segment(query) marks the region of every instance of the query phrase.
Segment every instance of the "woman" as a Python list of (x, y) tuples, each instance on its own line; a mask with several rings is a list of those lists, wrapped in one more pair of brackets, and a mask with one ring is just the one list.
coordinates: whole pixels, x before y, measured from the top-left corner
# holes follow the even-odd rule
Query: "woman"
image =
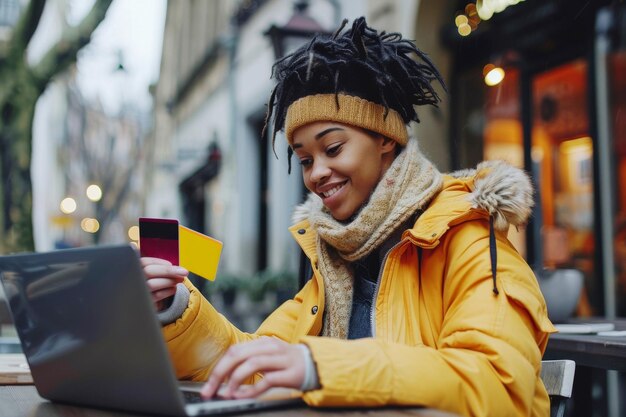
[(202, 394), (212, 397), (222, 382), (228, 382), (223, 395), (235, 398), (253, 397), (273, 386), (300, 388), (309, 406), (422, 405), (467, 415), (549, 415), (549, 400), (540, 378), (540, 363), (552, 326), (533, 273), (505, 236), (509, 225), (525, 223), (532, 207), (532, 190), (526, 174), (503, 163), (482, 163), (477, 169), (444, 176), (420, 153), (417, 140), (408, 136), (407, 126), (418, 119), (414, 106), (440, 102), (431, 82), (442, 78), (425, 55), (398, 34), (377, 33), (359, 17), (348, 31), (343, 26), (330, 38), (318, 38), (276, 64), (273, 72), (278, 83), (269, 100), (268, 120), (275, 133), (284, 129), (291, 154), (298, 158), (310, 197), (296, 212), (297, 223), (290, 230), (312, 264), (313, 276), (297, 295), (270, 315), (254, 334), (242, 333), (217, 312), (185, 278), (187, 272), (157, 259), (143, 259), (149, 287), (159, 308), (168, 345), (180, 379), (208, 380)]

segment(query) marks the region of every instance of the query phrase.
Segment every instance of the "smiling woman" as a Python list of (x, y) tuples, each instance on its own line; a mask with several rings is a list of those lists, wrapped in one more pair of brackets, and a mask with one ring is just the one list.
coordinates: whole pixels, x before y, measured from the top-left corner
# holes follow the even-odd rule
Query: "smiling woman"
[(421, 405), (465, 415), (549, 415), (549, 399), (539, 375), (548, 334), (555, 331), (547, 316), (545, 303), (532, 271), (505, 236), (509, 226), (526, 223), (532, 204), (532, 188), (526, 174), (501, 162), (481, 164), (475, 169), (444, 176), (420, 151), (418, 141), (408, 135), (408, 124), (419, 121), (415, 105), (437, 105), (440, 99), (432, 84), (442, 78), (427, 56), (397, 33), (378, 33), (359, 17), (346, 29), (347, 20), (332, 36), (320, 36), (274, 65), (277, 84), (269, 100), (267, 121), (274, 133), (284, 129), (290, 158), (295, 152), (309, 196), (295, 214), (291, 233), (310, 261), (312, 276), (295, 298), (284, 303), (253, 334), (241, 332), (216, 311), (187, 280), (176, 286), (176, 270), (163, 264), (156, 270), (150, 259), (144, 262), (149, 287), (158, 280), (169, 280), (176, 293), (169, 308), (160, 313), (170, 351), (179, 379), (208, 380), (202, 393), (209, 398), (227, 380), (226, 397), (249, 398), (276, 386), (301, 389), (304, 401), (311, 406), (348, 406)]

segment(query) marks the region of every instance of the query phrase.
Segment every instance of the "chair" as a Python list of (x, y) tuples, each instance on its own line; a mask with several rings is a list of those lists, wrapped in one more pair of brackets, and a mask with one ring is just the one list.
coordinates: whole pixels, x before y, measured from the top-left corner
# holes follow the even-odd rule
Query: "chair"
[(572, 389), (574, 380), (575, 366), (575, 362), (571, 360), (547, 360), (542, 361), (541, 378), (549, 395), (551, 404), (550, 417), (564, 417), (566, 406), (568, 400), (572, 395)]

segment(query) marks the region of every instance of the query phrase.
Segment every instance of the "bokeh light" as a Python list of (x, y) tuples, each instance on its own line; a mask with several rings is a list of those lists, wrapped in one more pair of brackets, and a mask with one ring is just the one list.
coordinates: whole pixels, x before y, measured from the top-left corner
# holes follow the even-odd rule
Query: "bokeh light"
[(479, 16), (482, 20), (488, 20), (493, 16), (494, 12), (493, 8), (491, 7), (491, 3), (488, 1), (481, 0), (477, 0), (476, 4), (477, 12)]
[(95, 233), (99, 230), (100, 226), (100, 225), (97, 219), (93, 218), (83, 218), (81, 221), (81, 228), (86, 232), (91, 233)]
[(472, 29), (470, 25), (466, 23), (464, 23), (458, 27), (458, 33), (462, 36), (468, 36), (472, 31)]
[(102, 197), (102, 192), (101, 188), (97, 185), (96, 184), (92, 184), (87, 187), (86, 192), (87, 197), (92, 201), (95, 202), (99, 201)]
[(128, 234), (129, 238), (133, 241), (138, 241), (139, 239), (139, 227), (135, 225), (136, 226), (131, 226), (128, 230)]
[(505, 71), (500, 67), (492, 66), (494, 67), (488, 70), (483, 72), (485, 73), (484, 78), (485, 84), (489, 86), (494, 86), (500, 83), (504, 79), (505, 75)]
[(60, 209), (63, 213), (68, 214), (70, 214), (76, 211), (77, 207), (77, 203), (74, 199), (70, 197), (66, 197), (61, 201), (60, 205)]

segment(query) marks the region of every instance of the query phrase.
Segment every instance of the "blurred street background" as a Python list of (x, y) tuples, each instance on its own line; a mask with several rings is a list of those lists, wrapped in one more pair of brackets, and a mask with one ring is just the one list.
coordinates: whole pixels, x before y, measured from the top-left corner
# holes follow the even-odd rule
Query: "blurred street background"
[[(617, 0), (4, 0), (0, 4), (0, 254), (122, 243), (138, 244), (138, 217), (166, 217), (225, 242), (215, 283), (192, 278), (219, 309), (243, 329), (253, 331), (270, 311), (297, 291), (300, 254), (288, 231), (293, 210), (306, 194), (298, 171), (288, 175), (287, 146), (281, 134), (276, 137), (276, 159), (268, 132), (262, 136), (267, 99), (274, 84), (270, 77), (273, 62), (308, 41), (315, 34), (333, 33), (343, 18), (365, 17), (372, 28), (405, 34), (427, 53), (444, 76), (448, 89), (441, 107), (418, 110), (421, 123), (412, 127), (422, 149), (443, 172), (472, 167), (484, 159), (503, 159), (530, 172), (536, 187), (536, 206), (527, 228), (509, 231), (509, 238), (536, 271), (554, 322), (573, 317), (626, 317), (626, 2)], [(585, 406), (594, 416), (625, 415), (623, 375), (611, 371), (594, 374), (593, 403)], [(1, 336), (11, 333), (6, 307), (0, 305)]]

